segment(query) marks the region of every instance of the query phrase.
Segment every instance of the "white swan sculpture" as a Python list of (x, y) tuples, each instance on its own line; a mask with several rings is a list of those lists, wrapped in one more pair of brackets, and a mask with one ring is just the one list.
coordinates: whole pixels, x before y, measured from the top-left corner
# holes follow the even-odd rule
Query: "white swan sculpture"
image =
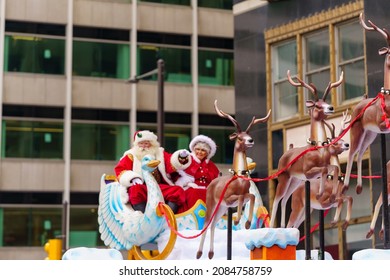
[(139, 246), (153, 241), (164, 229), (166, 222), (164, 216), (157, 214), (156, 209), (160, 202), (164, 203), (164, 198), (158, 185), (151, 173), (158, 165), (160, 161), (156, 160), (152, 155), (146, 155), (142, 160), (142, 174), (148, 189), (147, 196), (147, 202), (145, 212), (135, 211), (130, 206), (125, 203), (127, 196), (126, 188), (122, 186), (117, 182), (113, 182), (109, 184), (105, 184), (105, 175), (102, 176), (101, 183), (101, 188), (99, 198), (98, 216), (99, 230), (102, 239), (105, 245), (118, 250), (128, 250), (134, 246)]

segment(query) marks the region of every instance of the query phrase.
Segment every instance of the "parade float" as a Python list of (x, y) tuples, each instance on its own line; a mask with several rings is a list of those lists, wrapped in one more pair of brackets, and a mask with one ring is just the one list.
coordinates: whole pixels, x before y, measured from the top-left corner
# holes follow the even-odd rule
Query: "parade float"
[[(251, 178), (250, 170), (254, 168), (254, 163), (247, 162), (246, 150), (255, 144), (249, 133), (250, 128), (257, 123), (266, 122), (270, 115), (260, 119), (253, 118), (247, 129), (243, 131), (235, 119), (218, 108), (216, 100), (214, 106), (217, 114), (221, 117), (229, 119), (237, 130), (229, 137), (236, 142), (231, 173), (215, 179), (208, 186), (206, 203), (199, 201), (188, 211), (175, 215), (165, 203), (157, 183), (151, 173), (158, 163), (152, 156), (145, 156), (142, 161), (142, 170), (148, 190), (148, 198), (145, 212), (135, 211), (126, 202), (126, 188), (120, 185), (114, 176), (102, 175), (98, 215), (99, 230), (104, 244), (112, 250), (128, 250), (128, 259), (138, 260), (187, 259), (232, 259), (232, 254), (238, 259), (312, 259), (310, 244), (310, 215), (312, 208), (323, 210), (336, 206), (338, 215), (343, 202), (349, 202), (349, 210), (344, 229), (348, 226), (352, 203), (346, 194), (351, 176), (351, 167), (356, 155), (358, 168), (356, 192), (360, 194), (362, 184), (361, 163), (363, 154), (378, 134), (389, 133), (390, 79), (390, 34), (370, 21), (366, 24), (362, 14), (359, 21), (365, 30), (378, 32), (386, 39), (388, 46), (379, 51), (379, 55), (385, 55), (384, 82), (382, 89), (375, 98), (364, 98), (355, 107), (351, 115), (344, 114), (342, 129), (337, 137), (334, 132), (334, 124), (327, 124), (327, 118), (334, 113), (335, 108), (326, 102), (326, 98), (332, 88), (338, 87), (343, 81), (342, 72), (338, 81), (329, 83), (322, 97), (318, 95), (316, 87), (298, 78), (295, 82), (287, 72), (287, 77), (292, 86), (307, 88), (315, 99), (306, 101), (311, 121), (311, 129), (307, 147), (291, 147), (280, 158), (277, 173), (267, 178)], [(383, 203), (383, 219), (381, 236), (385, 241), (385, 250), (366, 249), (354, 254), (353, 259), (390, 259), (389, 244), (388, 194), (390, 163), (383, 170), (384, 185), (382, 193), (376, 205), (374, 214), (367, 238), (371, 237), (380, 209)], [(278, 183), (270, 219), (255, 182), (277, 179)], [(306, 256), (296, 250), (296, 245), (301, 241), (297, 227), (305, 220)], [(341, 171), (337, 155), (345, 150), (349, 150), (346, 174)], [(294, 202), (292, 213), (298, 217), (293, 220), (291, 215), (287, 229), (285, 211), (287, 201), (291, 196)], [(63, 259), (77, 259), (87, 249), (83, 248), (74, 248), (65, 253)], [(331, 150), (342, 143), (342, 137), (350, 131), (351, 141), (350, 146), (337, 151)], [(282, 213), (280, 227), (276, 227), (276, 215), (280, 201)], [(202, 254), (208, 230), (209, 251), (207, 257)], [(318, 253), (323, 259), (326, 254), (322, 246)], [(331, 137), (326, 132), (325, 126), (330, 127)], [(231, 208), (236, 208), (237, 212), (233, 214)], [(110, 251), (110, 256), (119, 257)], [(302, 212), (305, 207), (305, 216)]]

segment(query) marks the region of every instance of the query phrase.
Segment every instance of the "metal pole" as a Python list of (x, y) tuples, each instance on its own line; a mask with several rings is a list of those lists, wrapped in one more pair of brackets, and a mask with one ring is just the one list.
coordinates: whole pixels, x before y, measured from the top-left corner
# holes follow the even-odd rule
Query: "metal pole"
[(307, 180), (305, 183), (305, 250), (306, 254), (305, 259), (310, 261), (311, 257), (310, 238), (310, 226), (311, 228), (310, 210), (311, 206), (310, 201), (310, 181)]
[(324, 210), (319, 210), (319, 242), (320, 246), (318, 254), (318, 259), (320, 260), (324, 260), (325, 253), (325, 249), (324, 230)]
[(228, 209), (227, 234), (227, 260), (231, 260), (232, 258), (232, 221), (233, 211), (231, 207), (228, 208)]
[(389, 249), (390, 247), (389, 225), (389, 212), (388, 201), (387, 180), (387, 169), (386, 164), (387, 166), (386, 157), (386, 141), (385, 134), (381, 134), (381, 138), (382, 158), (382, 183), (383, 187), (382, 194), (383, 201), (382, 210), (382, 216), (384, 228), (384, 249)]
[(161, 146), (164, 147), (164, 70), (164, 61), (160, 58), (157, 63), (158, 75), (158, 100), (157, 121), (157, 134)]

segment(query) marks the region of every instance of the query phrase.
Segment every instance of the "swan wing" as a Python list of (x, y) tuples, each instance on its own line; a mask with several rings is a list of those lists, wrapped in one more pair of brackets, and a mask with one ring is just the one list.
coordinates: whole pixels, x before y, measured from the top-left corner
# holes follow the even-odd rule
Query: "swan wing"
[(132, 211), (127, 207), (123, 201), (123, 198), (126, 193), (126, 188), (122, 186), (116, 181), (106, 184), (105, 177), (105, 173), (101, 179), (101, 187), (99, 196), (98, 219), (100, 236), (105, 245), (118, 250), (129, 250), (134, 245), (128, 241), (123, 232), (123, 226), (126, 216), (130, 216)]

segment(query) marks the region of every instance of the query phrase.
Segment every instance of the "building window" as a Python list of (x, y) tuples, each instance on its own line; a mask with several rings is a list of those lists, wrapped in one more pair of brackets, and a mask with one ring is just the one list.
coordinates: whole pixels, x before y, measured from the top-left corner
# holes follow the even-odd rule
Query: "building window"
[[(307, 83), (315, 85), (320, 99), (330, 81), (335, 82), (343, 70), (344, 74), (343, 83), (337, 89), (337, 100), (331, 100), (331, 96), (326, 100), (336, 106), (344, 105), (344, 103), (350, 103), (362, 97), (365, 91), (365, 75), (363, 30), (356, 17), (346, 22), (337, 22), (337, 20), (325, 27), (314, 28), (309, 32), (298, 34), (291, 40), (287, 41), (283, 38), (279, 43), (276, 39), (270, 46), (271, 52), (271, 65), (272, 73), (271, 77), (272, 89), (272, 98), (273, 122), (278, 122), (304, 115), (308, 112), (301, 111), (304, 106), (299, 106), (297, 95), (293, 93), (297, 91), (287, 80), (286, 75), (288, 69), (293, 78), (297, 77), (301, 78)], [(313, 98), (310, 94), (307, 89), (303, 89), (305, 93), (302, 102)]]
[(274, 122), (280, 121), (289, 118), (298, 114), (298, 97), (296, 89), (287, 81), (287, 71), (290, 71), (291, 76), (295, 76), (297, 73), (297, 45), (295, 40), (292, 40), (275, 45), (272, 49), (272, 81), (273, 85), (272, 104), (272, 110)]
[(344, 77), (343, 88), (338, 90), (339, 92), (337, 96), (339, 97), (338, 101), (340, 104), (349, 101), (356, 101), (356, 97), (360, 99), (365, 91), (365, 77), (364, 54), (364, 38), (361, 25), (356, 21), (338, 25), (336, 29), (337, 33), (337, 40), (338, 52), (337, 58), (338, 72), (344, 71)]
[[(314, 32), (308, 35), (304, 36), (304, 70), (306, 78), (305, 77), (304, 81), (315, 86), (317, 90), (319, 95), (318, 97), (321, 98), (324, 91), (328, 84), (330, 80), (330, 56), (329, 33), (327, 29)], [(309, 100), (314, 98), (306, 88), (305, 90), (306, 94), (304, 100)]]
[(2, 141), (2, 157), (11, 158), (20, 158), (63, 159), (63, 122), (47, 121), (19, 120), (9, 119), (4, 119), (2, 125), (4, 141)]
[[(190, 49), (168, 47), (164, 47), (147, 45), (139, 45), (138, 50), (138, 58), (137, 73), (141, 75), (157, 68), (157, 62), (160, 58), (164, 60), (165, 72), (165, 81), (169, 82), (182, 83), (192, 83), (191, 74), (191, 54)], [(157, 81), (157, 74), (151, 76), (143, 78), (143, 80), (150, 80)]]
[(118, 160), (129, 147), (130, 138), (129, 137), (129, 126), (124, 124), (123, 125), (117, 124), (86, 123), (85, 123), (72, 122), (72, 127), (71, 158), (81, 160)]
[(42, 246), (50, 239), (61, 235), (62, 218), (62, 210), (61, 205), (58, 208), (54, 207), (24, 207), (0, 208), (0, 238), (0, 246)]
[(222, 52), (207, 50), (199, 50), (198, 54), (198, 58), (199, 84), (208, 85), (217, 85), (230, 86), (234, 85), (234, 71), (233, 52)]
[(129, 44), (95, 42), (77, 41), (73, 41), (73, 75), (78, 76), (98, 77), (105, 78), (127, 79), (130, 74), (130, 57)]
[(56, 74), (63, 75), (65, 66), (65, 39), (60, 39), (48, 38), (32, 35), (6, 35), (4, 45), (4, 71), (9, 72), (17, 72), (43, 74)]

